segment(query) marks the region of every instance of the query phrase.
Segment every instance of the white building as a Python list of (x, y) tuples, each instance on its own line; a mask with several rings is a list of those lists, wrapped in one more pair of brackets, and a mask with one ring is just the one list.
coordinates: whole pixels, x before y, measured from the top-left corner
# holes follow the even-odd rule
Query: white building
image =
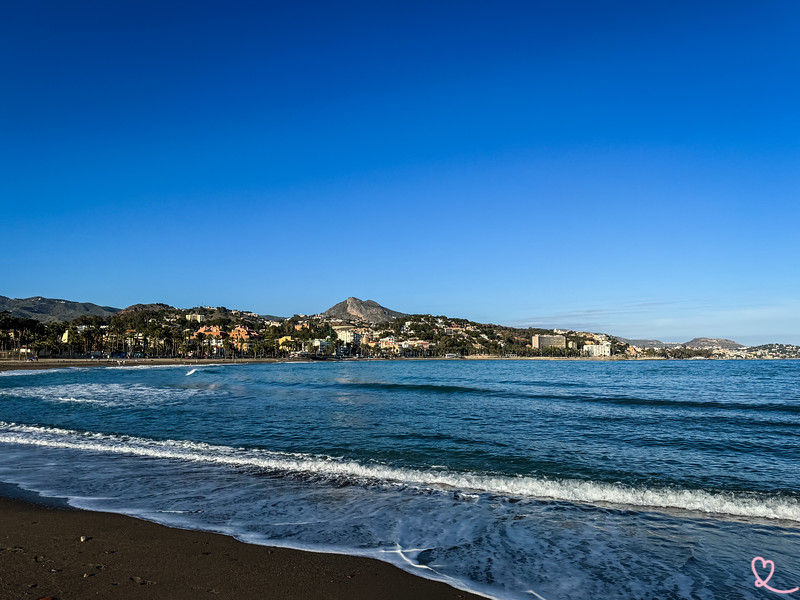
[(342, 330), (337, 332), (338, 339), (343, 343), (348, 344), (359, 345), (361, 342), (361, 335), (351, 330)]
[(611, 343), (609, 342), (598, 344), (586, 344), (583, 349), (584, 355), (591, 357), (607, 357), (611, 356)]

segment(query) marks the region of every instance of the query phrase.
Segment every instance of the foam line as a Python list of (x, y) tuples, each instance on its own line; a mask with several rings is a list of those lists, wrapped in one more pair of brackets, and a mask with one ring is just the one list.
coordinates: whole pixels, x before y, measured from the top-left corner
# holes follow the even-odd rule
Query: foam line
[(324, 456), (240, 448), (177, 440), (162, 441), (130, 436), (115, 436), (97, 433), (85, 433), (63, 429), (22, 425), (0, 422), (0, 443), (14, 444), (195, 462), (240, 468), (249, 467), (271, 472), (291, 473), (331, 479), (348, 479), (363, 483), (398, 483), (410, 486), (495, 494), (510, 497), (524, 497), (590, 504), (600, 503), (656, 509), (680, 509), (712, 514), (800, 521), (800, 503), (796, 498), (757, 493), (714, 492), (703, 490), (675, 489), (663, 487), (637, 487), (581, 480), (516, 477), (402, 468), (361, 463)]

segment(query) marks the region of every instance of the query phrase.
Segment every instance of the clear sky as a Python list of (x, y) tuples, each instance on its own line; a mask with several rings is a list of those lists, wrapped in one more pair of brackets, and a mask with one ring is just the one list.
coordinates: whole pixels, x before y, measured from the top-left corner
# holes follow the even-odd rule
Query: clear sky
[(219, 305), (271, 314), (317, 313), (349, 296), (373, 299), (394, 310), (442, 314), (504, 324), (566, 327), (678, 342), (695, 336), (728, 337), (747, 344), (773, 341), (800, 344), (800, 4), (797, 0), (700, 2), (585, 1), (543, 2), (221, 2), (12, 0), (0, 6), (0, 294), (11, 297), (46, 296), (122, 307), (139, 302), (165, 302), (176, 306)]

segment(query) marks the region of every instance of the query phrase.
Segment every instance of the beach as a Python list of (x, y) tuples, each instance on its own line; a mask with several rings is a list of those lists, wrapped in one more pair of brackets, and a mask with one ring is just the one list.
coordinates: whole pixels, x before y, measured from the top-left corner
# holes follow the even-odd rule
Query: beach
[[(119, 369), (39, 363), (43, 370), (4, 371), (0, 376), (0, 495), (22, 501), (0, 504), (1, 598), (165, 597), (386, 598), (469, 597), (468, 592), (504, 600), (585, 598), (682, 600), (686, 598), (759, 600), (762, 592), (754, 586), (750, 561), (759, 555), (776, 563), (775, 581), (789, 590), (800, 578), (796, 560), (800, 512), (798, 452), (797, 363), (790, 361), (394, 361), (282, 362), (250, 365), (133, 363)], [(60, 508), (32, 506), (62, 498)]]
[(246, 544), (224, 535), (171, 528), (122, 515), (52, 506), (0, 497), (0, 598), (19, 599), (53, 598), (59, 600), (112, 597), (122, 600), (224, 598), (241, 600), (270, 598), (275, 599), (466, 599), (479, 597), (441, 583), (416, 577), (384, 562), (367, 558)]
[[(225, 535), (173, 528), (118, 514), (80, 510), (49, 501), (43, 505), (33, 494), (24, 500), (0, 496), (0, 565), (0, 597), (65, 600), (70, 598), (109, 597), (139, 600), (169, 598), (177, 600), (201, 597), (248, 599), (276, 598), (295, 599), (316, 598), (333, 599), (467, 599), (480, 597), (433, 580), (414, 576), (377, 559), (247, 544)], [(81, 359), (45, 359), (38, 361), (0, 361), (0, 371), (95, 367), (233, 364), (284, 362), (276, 359), (205, 360), (189, 359), (138, 359), (124, 362)]]
[[(257, 364), (309, 362), (305, 359), (287, 358), (241, 358), (233, 359), (215, 358), (211, 359), (177, 358), (107, 359), (90, 359), (69, 358), (65, 359), (40, 359), (36, 361), (24, 360), (0, 360), (0, 372), (20, 370), (41, 370), (66, 368), (158, 366), (194, 366)], [(622, 361), (631, 359), (611, 357), (508, 357), (484, 355), (470, 355), (457, 359), (446, 359), (442, 357), (423, 357), (386, 359), (371, 358), (361, 359), (350, 359), (346, 362), (402, 361), (406, 362), (419, 361), (456, 361), (460, 360), (479, 361), (537, 361), (554, 362), (573, 361), (577, 362)], [(661, 357), (644, 357), (635, 359), (640, 361), (665, 360)]]

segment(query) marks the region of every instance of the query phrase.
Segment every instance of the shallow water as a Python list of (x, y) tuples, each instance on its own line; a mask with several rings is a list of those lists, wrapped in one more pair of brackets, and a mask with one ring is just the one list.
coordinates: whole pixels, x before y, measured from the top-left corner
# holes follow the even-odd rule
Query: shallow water
[(770, 592), (755, 587), (749, 561), (758, 555), (776, 562), (771, 586), (787, 589), (800, 583), (800, 363), (792, 361), (585, 362), (581, 361), (401, 361), (150, 368), (97, 368), (5, 373), (0, 379), (0, 479), (49, 495), (67, 497), (74, 506), (127, 513), (169, 524), (225, 532), (249, 541), (374, 556), (426, 577), (434, 577), (499, 598), (761, 598)]

